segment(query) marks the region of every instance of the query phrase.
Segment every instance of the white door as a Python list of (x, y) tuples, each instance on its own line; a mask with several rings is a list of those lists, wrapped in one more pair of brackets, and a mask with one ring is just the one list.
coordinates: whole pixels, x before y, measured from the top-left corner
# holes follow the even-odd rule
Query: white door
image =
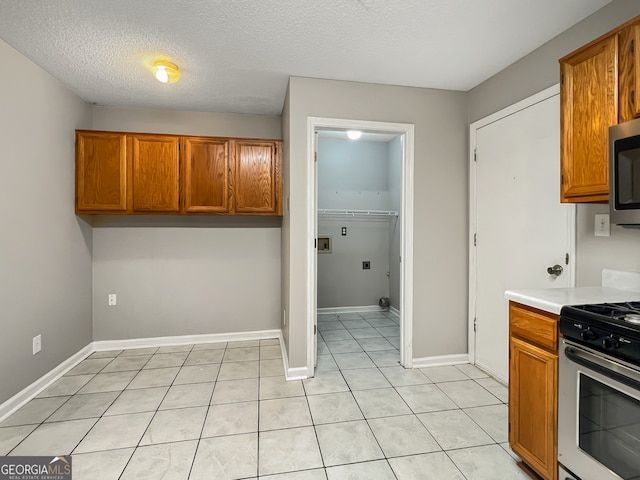
[[(470, 324), (470, 353), (475, 352), (475, 363), (504, 381), (508, 380), (508, 302), (504, 297), (504, 290), (569, 287), (573, 285), (573, 253), (575, 245), (575, 206), (560, 203), (559, 181), (560, 117), (558, 87), (552, 88), (471, 126), (471, 141), (475, 140), (476, 162), (472, 160), (471, 177), (471, 231), (476, 233), (476, 247), (471, 246), (470, 322), (475, 318), (475, 336)], [(547, 273), (547, 268), (558, 264), (564, 271), (558, 276)]]

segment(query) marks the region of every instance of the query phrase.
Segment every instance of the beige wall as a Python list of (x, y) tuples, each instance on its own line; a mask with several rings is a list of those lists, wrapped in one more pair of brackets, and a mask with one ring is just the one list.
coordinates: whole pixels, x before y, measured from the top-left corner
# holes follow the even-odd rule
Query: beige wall
[[(59, 82), (5, 43), (0, 40), (0, 60), (4, 69), (0, 79), (0, 143), (2, 150), (0, 157), (0, 285), (2, 312), (0, 316), (0, 350), (2, 354), (0, 365), (0, 404), (91, 342), (91, 228), (74, 215), (74, 129), (91, 127), (91, 110), (89, 105), (63, 87)], [(32, 356), (32, 337), (42, 334), (42, 352)]]
[[(179, 217), (98, 217), (91, 221), (94, 225), (93, 314), (94, 340), (105, 340), (193, 334), (209, 334), (279, 329), (281, 260), (280, 251), (280, 219), (269, 218)], [(281, 120), (279, 116), (256, 116), (136, 109), (98, 108), (93, 111), (93, 129), (197, 135), (266, 138), (281, 138)], [(115, 307), (107, 307), (107, 295), (116, 292), (118, 301)]]
[[(559, 82), (559, 68), (558, 59), (637, 15), (640, 15), (640, 2), (636, 0), (614, 0), (613, 2), (555, 38), (549, 42), (469, 92), (469, 121), (472, 122)], [(607, 205), (590, 205), (582, 204), (578, 206), (577, 229), (577, 255), (576, 262), (578, 286), (600, 285), (601, 279), (601, 272), (604, 267), (626, 270), (640, 271), (640, 230), (628, 229), (612, 226), (611, 237), (594, 237), (594, 213), (605, 213), (609, 210)]]
[(414, 253), (414, 321), (413, 354), (415, 358), (429, 356), (465, 353), (467, 349), (467, 213), (467, 163), (465, 143), (467, 125), (466, 93), (313, 79), (294, 77), (290, 79), (288, 111), (290, 149), (287, 168), (290, 178), (290, 208), (287, 236), (288, 245), (283, 247), (283, 255), (291, 260), (285, 281), (290, 286), (289, 297), (284, 305), (289, 313), (289, 361), (292, 367), (304, 367), (306, 363), (306, 296), (308, 239), (306, 234), (308, 222), (306, 205), (309, 188), (307, 184), (307, 120), (309, 116), (415, 124), (415, 180)]

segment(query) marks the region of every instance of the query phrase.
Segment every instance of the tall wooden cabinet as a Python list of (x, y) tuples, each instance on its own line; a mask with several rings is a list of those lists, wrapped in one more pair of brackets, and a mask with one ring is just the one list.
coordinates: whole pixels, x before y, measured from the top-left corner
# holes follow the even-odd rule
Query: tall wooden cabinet
[(640, 116), (640, 107), (635, 97), (640, 80), (640, 61), (636, 45), (640, 29), (640, 16), (560, 59), (561, 103), (561, 201), (574, 203), (585, 202), (607, 202), (609, 195), (608, 162), (608, 127)]
[(558, 337), (557, 328), (558, 316), (510, 301), (509, 309), (510, 329), (509, 362), (509, 440), (512, 450), (522, 458), (523, 462), (546, 480), (557, 480), (557, 409), (558, 387)]
[(225, 215), (282, 215), (281, 140), (265, 140), (87, 131), (76, 131), (76, 213), (97, 214), (202, 214)]

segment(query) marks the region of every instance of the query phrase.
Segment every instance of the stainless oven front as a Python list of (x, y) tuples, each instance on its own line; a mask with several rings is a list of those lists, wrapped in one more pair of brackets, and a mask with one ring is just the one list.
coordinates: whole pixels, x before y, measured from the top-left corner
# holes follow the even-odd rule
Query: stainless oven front
[(561, 344), (559, 363), (558, 447), (559, 463), (583, 480), (640, 480), (640, 368), (613, 358), (607, 355), (564, 339)]

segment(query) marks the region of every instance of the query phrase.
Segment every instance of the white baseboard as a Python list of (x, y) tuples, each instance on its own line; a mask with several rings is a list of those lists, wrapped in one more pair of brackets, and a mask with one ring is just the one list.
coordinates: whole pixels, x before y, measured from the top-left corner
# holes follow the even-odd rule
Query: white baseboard
[(288, 359), (288, 355), (286, 350), (283, 336), (281, 330), (279, 333), (279, 340), (281, 348), (285, 377), (287, 381), (296, 380), (301, 380), (309, 378), (308, 371), (307, 367), (297, 367), (293, 368), (289, 366)]
[(505, 386), (508, 386), (508, 379), (497, 373), (491, 369), (481, 364), (476, 362), (475, 366), (483, 371), (501, 383)]
[(267, 330), (263, 331), (243, 332), (234, 333), (214, 334), (189, 335), (145, 338), (119, 340), (93, 341), (94, 351), (126, 349), (179, 345), (201, 343), (210, 343), (253, 340), (277, 338), (281, 338), (281, 334), (280, 330)]
[(326, 313), (343, 313), (352, 312), (356, 313), (361, 312), (377, 312), (386, 311), (386, 309), (382, 309), (377, 305), (370, 305), (368, 306), (362, 306), (340, 307), (328, 307), (318, 308), (317, 311), (319, 314)]
[(47, 373), (9, 399), (0, 405), (0, 423), (53, 383), (91, 354), (94, 350), (92, 344), (89, 344)]
[(215, 334), (193, 335), (117, 340), (97, 341), (90, 344), (63, 362), (46, 374), (0, 405), (0, 423), (32, 399), (95, 351), (119, 350), (137, 348), (203, 343), (255, 340), (277, 338), (283, 350), (283, 359), (287, 380), (307, 378), (305, 367), (303, 372), (299, 372), (300, 369), (289, 369), (282, 335), (280, 330), (266, 330), (261, 331)]
[(413, 360), (413, 368), (418, 368), (436, 366), (444, 366), (469, 363), (469, 354), (455, 354), (453, 355), (446, 355), (429, 357), (415, 358)]
[(396, 308), (392, 306), (390, 306), (389, 309), (390, 312), (398, 316), (399, 317), (400, 315), (400, 311)]

